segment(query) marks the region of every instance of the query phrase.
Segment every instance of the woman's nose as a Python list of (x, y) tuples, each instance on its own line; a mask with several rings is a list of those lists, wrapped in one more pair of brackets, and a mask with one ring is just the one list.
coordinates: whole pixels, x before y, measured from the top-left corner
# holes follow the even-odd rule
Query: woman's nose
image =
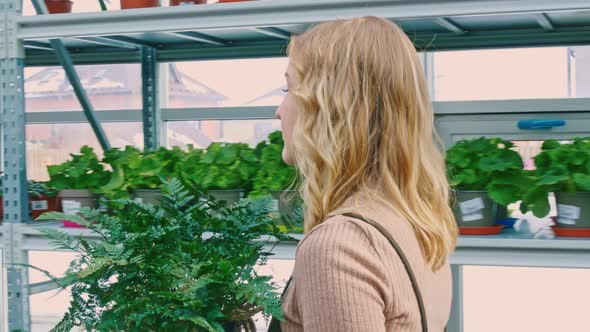
[(279, 106), (275, 112), (275, 117), (280, 120), (281, 120), (281, 115), (280, 108)]

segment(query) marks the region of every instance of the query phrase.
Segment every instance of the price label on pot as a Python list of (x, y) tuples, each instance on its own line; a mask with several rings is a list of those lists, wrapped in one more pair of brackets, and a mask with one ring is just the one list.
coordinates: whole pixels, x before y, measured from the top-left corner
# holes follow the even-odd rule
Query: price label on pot
[(462, 218), (463, 222), (467, 222), (471, 221), (480, 220), (484, 218), (483, 214), (479, 213), (474, 213), (476, 214), (463, 215)]
[(468, 215), (478, 211), (484, 209), (485, 207), (483, 200), (479, 197), (474, 199), (467, 201), (459, 203), (462, 215)]
[(68, 215), (74, 215), (78, 213), (79, 213), (81, 207), (81, 203), (77, 201), (67, 200), (63, 200), (62, 202), (63, 212)]
[(37, 211), (44, 210), (48, 210), (48, 201), (46, 200), (39, 200), (35, 201), (31, 201), (32, 210)]
[(560, 217), (559, 217), (558, 221), (563, 224), (571, 225), (575, 225), (576, 224), (576, 220)]
[(558, 204), (558, 216), (561, 220), (563, 218), (568, 219), (572, 219), (576, 220), (580, 218), (580, 214), (581, 210), (579, 207), (575, 206), (560, 204)]

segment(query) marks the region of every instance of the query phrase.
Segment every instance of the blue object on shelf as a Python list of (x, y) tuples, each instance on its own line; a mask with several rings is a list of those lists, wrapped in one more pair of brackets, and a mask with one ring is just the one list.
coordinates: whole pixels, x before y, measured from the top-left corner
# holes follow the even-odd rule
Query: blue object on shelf
[(517, 220), (518, 222), (518, 218), (503, 218), (505, 219), (498, 220), (497, 219), (496, 224), (504, 225), (506, 229), (507, 228), (513, 228)]
[(555, 127), (560, 127), (565, 125), (567, 121), (563, 120), (522, 120), (518, 121), (518, 128), (521, 129), (549, 129)]

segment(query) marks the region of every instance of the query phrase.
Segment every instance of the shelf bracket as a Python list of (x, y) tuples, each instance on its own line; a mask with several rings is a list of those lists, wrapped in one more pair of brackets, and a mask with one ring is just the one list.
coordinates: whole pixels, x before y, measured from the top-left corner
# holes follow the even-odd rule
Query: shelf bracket
[[(96, 136), (103, 150), (107, 150), (110, 149), (110, 145), (103, 129), (95, 113), (91, 103), (82, 85), (79, 77), (75, 69), (71, 58), (62, 41), (58, 39), (51, 39), (50, 43), (59, 61), (62, 66), (71, 85)], [(31, 0), (36, 10), (37, 14), (47, 14), (48, 12), (44, 2), (40, 0)]]

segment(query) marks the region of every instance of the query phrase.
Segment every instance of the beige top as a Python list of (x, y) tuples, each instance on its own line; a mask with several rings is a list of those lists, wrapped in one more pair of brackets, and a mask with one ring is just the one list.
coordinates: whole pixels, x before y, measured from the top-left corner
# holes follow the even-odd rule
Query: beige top
[[(386, 238), (374, 227), (360, 220), (342, 216), (335, 216), (327, 220), (307, 234), (298, 245), (292, 283), (285, 295), (283, 305), (285, 320), (281, 325), (284, 332), (329, 332), (333, 331), (361, 332), (414, 332), (421, 331), (420, 314), (410, 280), (398, 255)], [(448, 264), (434, 274), (427, 265), (415, 233), (408, 222), (376, 202), (365, 200), (351, 200), (345, 206), (349, 210), (374, 220), (384, 226), (398, 243), (411, 265), (424, 300), (429, 332), (442, 332), (450, 316), (452, 293), (451, 271)]]

